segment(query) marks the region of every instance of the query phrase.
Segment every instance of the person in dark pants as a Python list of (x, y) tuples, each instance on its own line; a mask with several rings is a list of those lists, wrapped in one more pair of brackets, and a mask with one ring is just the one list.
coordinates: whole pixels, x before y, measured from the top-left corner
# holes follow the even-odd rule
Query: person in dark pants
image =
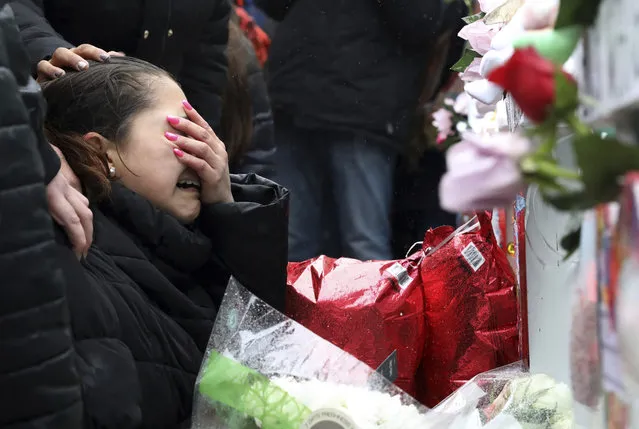
[[(408, 143), (411, 122), (420, 92), (420, 76), (429, 59), (429, 48), (439, 28), (443, 0), (420, 1), (328, 0), (320, 2), (313, 0), (256, 0), (256, 4), (271, 17), (280, 21), (269, 53), (268, 82), (274, 112), (277, 153), (276, 168), (278, 181), (291, 191), (291, 213), (289, 239), (290, 260), (304, 260), (325, 252), (322, 236), (328, 224), (336, 221), (339, 232), (333, 236), (340, 249), (340, 255), (360, 259), (387, 259), (391, 257), (390, 213), (393, 193), (393, 179), (398, 152)], [(323, 207), (326, 199), (333, 202), (331, 206)]]
[[(50, 214), (54, 214), (68, 228), (69, 215), (59, 207), (71, 207), (68, 196), (75, 192), (60, 173), (60, 161), (43, 137), (42, 126), (44, 107), (38, 85), (30, 76), (29, 62), (20, 40), (11, 9), (5, 0), (0, 1), (0, 278), (0, 427), (7, 429), (82, 429), (83, 405), (81, 386), (77, 373), (69, 318), (63, 250), (74, 260), (72, 252), (68, 249), (60, 249), (54, 238), (54, 226)], [(77, 250), (84, 252), (85, 242)], [(81, 215), (71, 210), (79, 220)]]
[(93, 2), (81, 0), (13, 0), (11, 4), (32, 64), (37, 71), (40, 80), (54, 79), (64, 73), (66, 68), (78, 70), (88, 66), (87, 60), (104, 61), (117, 52), (140, 58), (163, 68), (176, 77), (191, 103), (216, 130), (219, 124), (221, 111), (221, 101), (227, 80), (226, 76), (227, 64), (225, 53), (228, 37), (228, 22), (232, 4), (227, 0), (117, 0)]

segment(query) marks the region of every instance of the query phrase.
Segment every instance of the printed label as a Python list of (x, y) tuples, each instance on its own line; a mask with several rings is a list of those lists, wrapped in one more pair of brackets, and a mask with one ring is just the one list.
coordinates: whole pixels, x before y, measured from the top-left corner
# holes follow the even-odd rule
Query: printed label
[(402, 290), (405, 290), (410, 284), (413, 280), (409, 275), (406, 269), (399, 263), (396, 263), (387, 269), (387, 272), (397, 279), (399, 285)]
[(475, 272), (478, 271), (485, 262), (485, 259), (474, 243), (470, 243), (463, 249), (461, 253), (464, 258), (470, 266)]
[(357, 427), (349, 416), (344, 412), (334, 409), (320, 409), (312, 414), (301, 426), (300, 429), (357, 429)]

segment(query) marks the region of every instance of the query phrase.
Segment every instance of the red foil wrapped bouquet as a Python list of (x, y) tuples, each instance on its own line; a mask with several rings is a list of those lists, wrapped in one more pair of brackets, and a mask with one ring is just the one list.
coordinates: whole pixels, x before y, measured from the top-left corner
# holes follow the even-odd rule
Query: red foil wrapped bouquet
[(425, 289), (425, 322), (427, 329), (422, 363), (417, 375), (418, 399), (427, 406), (433, 407), (477, 374), (520, 360), (518, 302), (515, 276), (505, 253), (497, 243), (489, 214), (481, 212), (467, 224), (454, 231), (452, 227), (441, 227), (427, 232), (423, 246), (431, 249), (420, 265), (421, 278)]
[(363, 262), (347, 258), (335, 259), (323, 256), (306, 262), (290, 264), (288, 272), (287, 312), (290, 317), (375, 369), (387, 359), (393, 352), (397, 352), (397, 377), (394, 383), (410, 394), (415, 394), (415, 375), (421, 360), (425, 342), (424, 307), (424, 291), (419, 272), (419, 264), (423, 256), (422, 252), (400, 261), (373, 261)]
[(427, 233), (422, 249), (404, 260), (392, 261), (359, 261), (345, 258), (335, 259), (323, 256), (306, 262), (290, 264), (288, 269), (287, 310), (288, 316), (375, 369), (396, 351), (395, 384), (427, 405), (433, 407), (464, 383), (478, 374), (519, 360), (518, 315), (515, 278), (504, 251), (497, 245), (489, 214), (482, 213), (456, 231), (451, 227), (440, 227)]

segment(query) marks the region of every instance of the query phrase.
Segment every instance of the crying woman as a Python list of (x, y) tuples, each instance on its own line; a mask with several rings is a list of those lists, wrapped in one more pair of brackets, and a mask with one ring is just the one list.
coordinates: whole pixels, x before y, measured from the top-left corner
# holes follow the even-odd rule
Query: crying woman
[(253, 175), (230, 176), (225, 146), (189, 102), (177, 83), (165, 71), (138, 59), (113, 57), (108, 63), (92, 63), (85, 72), (71, 72), (42, 86), (48, 109), (45, 126), (50, 143), (58, 148), (79, 180), (94, 214), (94, 242), (85, 258), (68, 273), (68, 294), (79, 376), (82, 381), (86, 428), (178, 428), (189, 422), (194, 385), (215, 317), (230, 275), (273, 306), (282, 310), (285, 292), (287, 251), (287, 192), (276, 184)]

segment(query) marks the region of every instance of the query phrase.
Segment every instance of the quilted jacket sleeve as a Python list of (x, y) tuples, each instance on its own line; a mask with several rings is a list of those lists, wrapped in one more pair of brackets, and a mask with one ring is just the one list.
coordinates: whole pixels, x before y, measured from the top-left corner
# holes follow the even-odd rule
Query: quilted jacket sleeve
[(81, 392), (74, 366), (74, 358), (63, 274), (57, 260), (58, 252), (54, 239), (53, 224), (48, 212), (45, 190), (45, 173), (40, 148), (47, 146), (45, 141), (39, 146), (31, 125), (30, 114), (21, 97), (21, 87), (30, 84), (29, 70), (20, 59), (24, 56), (11, 9), (0, 0), (0, 163), (0, 277), (0, 383), (0, 427), (14, 429), (78, 429), (82, 427), (82, 412)]
[(25, 46), (29, 55), (32, 66), (36, 66), (39, 61), (52, 55), (55, 50), (60, 47), (70, 48), (74, 46), (65, 40), (61, 35), (56, 32), (44, 16), (44, 0), (13, 0), (10, 4), (15, 14), (17, 23), (19, 27)]
[(266, 179), (252, 174), (248, 175), (231, 175), (231, 184), (235, 202), (226, 204), (204, 205), (199, 219), (202, 232), (209, 237), (214, 245), (214, 252), (228, 272), (234, 276), (243, 286), (278, 310), (284, 311), (287, 269), (288, 244), (288, 210), (289, 194), (287, 190)]

